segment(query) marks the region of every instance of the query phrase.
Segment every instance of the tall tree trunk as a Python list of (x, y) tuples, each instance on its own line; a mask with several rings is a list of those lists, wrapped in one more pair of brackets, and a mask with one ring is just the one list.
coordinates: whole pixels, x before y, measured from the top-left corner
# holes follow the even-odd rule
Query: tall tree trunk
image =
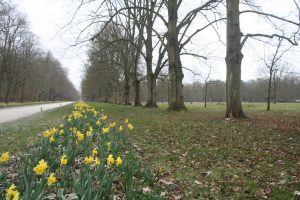
[(137, 42), (137, 46), (135, 50), (136, 51), (135, 54), (133, 70), (133, 82), (135, 93), (134, 106), (142, 106), (140, 98), (140, 81), (138, 75), (139, 77), (138, 70), (139, 60), (143, 45), (143, 42), (142, 37), (144, 28), (142, 25), (139, 30), (139, 37)]
[(169, 0), (168, 3), (168, 17), (169, 21), (168, 21), (167, 44), (167, 48), (169, 61), (169, 65), (170, 83), (171, 81), (170, 90), (170, 97), (169, 106), (168, 110), (185, 110), (187, 109), (184, 104), (183, 95), (183, 88), (182, 81), (184, 77), (182, 69), (182, 64), (180, 58), (180, 54), (178, 37), (177, 24), (178, 17), (177, 14), (177, 0)]
[(114, 89), (114, 104), (117, 104), (118, 102), (118, 86), (116, 85)]
[(125, 76), (124, 92), (124, 104), (126, 105), (130, 105), (129, 95), (130, 93), (129, 79), (130, 78)]
[(109, 102), (109, 96), (108, 92), (109, 94), (109, 90), (107, 87), (105, 90), (105, 98), (104, 102), (107, 103)]
[(272, 72), (270, 71), (268, 83), (268, 89), (267, 104), (267, 111), (270, 111), (270, 107), (271, 97), (271, 92), (272, 78)]
[(241, 118), (245, 117), (244, 113), (242, 109), (241, 99), (240, 94), (241, 96), (241, 64), (243, 56), (241, 50), (241, 35), (239, 19), (239, 0), (226, 0), (227, 12), (227, 39), (226, 64), (227, 71), (226, 80), (226, 112), (225, 114), (226, 118), (233, 117), (237, 118)]
[(277, 100), (277, 90), (278, 82), (280, 81), (276, 80), (276, 73), (274, 73), (273, 78), (273, 103), (276, 104)]
[(147, 94), (148, 92), (147, 102), (145, 106), (148, 107), (157, 107), (156, 94), (156, 78), (153, 74), (149, 76), (147, 76)]
[(150, 1), (148, 0), (147, 3), (147, 7), (151, 6), (151, 11), (148, 11), (147, 14), (148, 14), (146, 19), (147, 21), (146, 31), (147, 33), (147, 38), (145, 42), (146, 54), (147, 77), (147, 92), (148, 90), (147, 97), (147, 102), (145, 106), (148, 107), (157, 107), (156, 98), (156, 78), (153, 73), (152, 69), (153, 53), (152, 35), (153, 29), (152, 31), (153, 26), (153, 22), (152, 20), (154, 11), (154, 7), (151, 3), (150, 5)]
[(205, 109), (207, 105), (207, 94), (208, 84), (209, 83), (205, 82), (205, 95), (204, 99), (205, 103), (204, 105)]
[(134, 84), (135, 86), (135, 95), (134, 106), (142, 106), (140, 98), (140, 81), (137, 80), (136, 79)]
[(157, 107), (156, 98), (156, 78), (153, 73), (152, 68), (152, 59), (153, 61), (152, 54), (152, 50), (153, 52), (152, 45), (152, 32), (150, 32), (147, 34), (150, 39), (148, 38), (146, 42), (146, 52), (147, 58), (146, 56), (147, 74), (147, 92), (148, 90), (147, 97), (147, 102), (145, 106), (148, 107)]

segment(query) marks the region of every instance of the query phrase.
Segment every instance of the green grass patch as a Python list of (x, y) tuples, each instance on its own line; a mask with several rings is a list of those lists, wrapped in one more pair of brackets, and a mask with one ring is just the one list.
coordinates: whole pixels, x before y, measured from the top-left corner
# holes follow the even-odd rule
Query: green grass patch
[[(166, 197), (172, 199), (179, 197), (183, 199), (260, 199), (264, 198), (273, 199), (294, 199), (294, 191), (300, 191), (300, 162), (299, 158), (300, 152), (300, 104), (294, 103), (289, 104), (285, 103), (271, 104), (271, 112), (266, 112), (266, 103), (243, 104), (244, 110), (249, 119), (228, 122), (224, 120), (225, 103), (208, 103), (207, 108), (201, 103), (186, 104), (190, 111), (184, 112), (168, 112), (164, 109), (168, 106), (164, 103), (158, 108), (152, 109), (119, 105), (99, 103), (88, 103), (100, 112), (104, 108), (104, 113), (119, 123), (128, 117), (135, 127), (133, 134), (129, 135), (130, 139), (143, 162), (151, 167), (159, 176)], [(7, 123), (0, 126), (1, 141), (7, 141), (0, 144), (0, 151), (22, 151), (37, 133), (56, 124), (60, 123), (63, 115), (70, 110), (71, 106), (67, 106), (60, 110), (49, 110), (43, 119), (38, 115), (22, 120), (16, 123)]]
[(271, 105), (272, 112), (265, 112), (266, 105), (262, 103), (256, 103), (252, 106), (244, 105), (245, 112), (251, 118), (235, 122), (226, 122), (224, 118), (225, 104), (209, 103), (206, 109), (202, 104), (187, 104), (189, 112), (165, 112), (166, 105), (164, 104), (155, 109), (139, 108), (107, 104), (89, 103), (94, 107), (102, 110), (116, 120), (128, 117), (135, 124), (136, 128), (130, 139), (138, 148), (142, 159), (161, 175), (161, 179), (173, 180), (175, 187), (169, 187), (168, 195), (171, 199), (180, 196), (184, 199), (206, 199), (210, 198), (219, 199), (231, 198), (238, 199), (253, 199), (268, 198), (272, 199), (293, 198), (293, 193), (300, 188), (299, 182), (300, 178), (299, 170), (300, 166), (300, 135), (298, 131), (300, 127), (300, 104), (279, 104)]

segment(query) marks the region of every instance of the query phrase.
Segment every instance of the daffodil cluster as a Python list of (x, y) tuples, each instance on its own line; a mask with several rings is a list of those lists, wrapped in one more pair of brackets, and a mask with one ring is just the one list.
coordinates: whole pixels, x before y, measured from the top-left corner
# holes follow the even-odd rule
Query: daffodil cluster
[[(133, 125), (127, 119), (120, 124), (114, 121), (110, 121), (109, 117), (103, 113), (96, 110), (83, 102), (79, 102), (74, 105), (74, 109), (64, 117), (64, 122), (53, 128), (43, 131), (41, 139), (37, 146), (32, 152), (28, 154), (24, 162), (26, 163), (25, 168), (20, 170), (24, 181), (19, 184), (20, 193), (16, 190), (16, 186), (13, 183), (6, 191), (6, 199), (18, 199), (20, 195), (30, 199), (45, 198), (49, 193), (57, 195), (63, 195), (70, 193), (75, 193), (78, 198), (93, 199), (110, 199), (113, 191), (112, 187), (116, 187), (111, 182), (120, 182), (121, 189), (126, 184), (126, 190), (130, 190), (133, 187), (127, 184), (132, 184), (133, 180), (134, 174), (125, 174), (129, 172), (141, 173), (138, 169), (134, 169), (137, 158), (133, 156), (132, 148), (128, 148), (127, 134), (134, 129)], [(10, 158), (7, 151), (0, 156), (0, 163), (7, 162)], [(131, 193), (127, 191), (123, 191), (124, 194)], [(137, 168), (141, 168), (137, 163)], [(60, 200), (64, 198), (60, 196)]]

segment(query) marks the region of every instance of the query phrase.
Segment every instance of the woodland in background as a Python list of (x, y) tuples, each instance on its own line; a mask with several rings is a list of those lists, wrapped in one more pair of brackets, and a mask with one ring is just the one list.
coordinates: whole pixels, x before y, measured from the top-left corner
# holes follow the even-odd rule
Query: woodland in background
[(67, 71), (63, 69), (59, 61), (48, 51), (43, 50), (40, 46), (39, 43), (34, 34), (29, 31), (28, 25), (25, 17), (23, 17), (21, 13), (17, 11), (16, 7), (9, 2), (0, 0), (0, 5), (0, 101), (8, 102), (17, 101), (21, 102), (28, 101), (50, 101), (73, 100), (78, 99), (79, 96), (77, 91), (67, 77)]
[[(274, 90), (274, 86), (272, 86), (271, 95), (271, 103), (290, 102), (295, 102), (300, 99), (300, 78), (296, 76), (288, 76), (279, 81), (275, 87), (276, 91)], [(267, 102), (267, 96), (268, 80), (260, 78), (260, 79), (253, 80), (245, 82), (242, 82), (241, 98), (243, 102), (251, 103), (258, 102)], [(105, 85), (98, 85), (96, 81), (94, 87), (95, 88), (83, 91), (87, 92), (83, 94), (85, 100), (92, 101), (115, 103), (122, 104), (122, 91), (118, 93), (112, 89), (101, 92), (101, 87), (105, 87)], [(196, 82), (193, 84), (184, 84), (183, 89), (184, 101), (188, 103), (195, 102), (204, 102), (205, 98), (205, 84), (200, 82)], [(207, 93), (207, 102), (226, 102), (226, 85), (225, 81), (218, 80), (214, 80), (208, 84)], [(169, 84), (167, 80), (157, 80), (157, 103), (168, 103), (168, 90)], [(140, 86), (141, 94), (140, 92), (141, 101), (146, 103), (147, 99), (147, 85), (146, 81), (142, 81)], [(130, 91), (130, 101), (133, 102), (134, 100), (134, 92), (132, 88)]]
[[(146, 102), (145, 107), (156, 107), (158, 101), (168, 101), (168, 110), (185, 110), (184, 101), (204, 101), (205, 92), (202, 88), (207, 88), (208, 92), (206, 96), (206, 101), (226, 101), (226, 118), (240, 118), (245, 117), (242, 107), (241, 101), (268, 101), (268, 107), (270, 101), (294, 101), (299, 98), (299, 78), (286, 71), (279, 66), (278, 62), (284, 54), (294, 46), (298, 45), (299, 35), (299, 23), (297, 14), (300, 9), (297, 1), (293, 0), (294, 6), (293, 15), (288, 19), (275, 14), (265, 12), (255, 1), (243, 0), (214, 0), (198, 1), (192, 8), (185, 6), (183, 0), (101, 0), (97, 8), (88, 16), (90, 23), (86, 28), (93, 28), (92, 33), (83, 42), (89, 41), (90, 47), (82, 84), (82, 96), (84, 100), (111, 102), (128, 105), (132, 102), (134, 106), (140, 106), (142, 101)], [(191, 43), (195, 36), (209, 30), (212, 34), (216, 34), (217, 38), (221, 38), (218, 28), (220, 24), (226, 22), (226, 55), (223, 59), (226, 63), (226, 83), (219, 81), (212, 83), (208, 82), (209, 76), (205, 79), (204, 84), (184, 85), (183, 81), (184, 75), (183, 70), (188, 68), (182, 65), (182, 60), (191, 56), (200, 59), (205, 63), (211, 57), (203, 55), (201, 51), (195, 52), (190, 51), (187, 44)], [(252, 39), (263, 42), (270, 47), (278, 46), (274, 52), (270, 52), (264, 59), (265, 68), (268, 69), (267, 76), (256, 80), (242, 83), (241, 78), (241, 69), (243, 57), (242, 48)], [(240, 28), (240, 15), (252, 15), (258, 17), (270, 25), (271, 32), (248, 32)], [(90, 2), (82, 1), (78, 7), (77, 11)]]

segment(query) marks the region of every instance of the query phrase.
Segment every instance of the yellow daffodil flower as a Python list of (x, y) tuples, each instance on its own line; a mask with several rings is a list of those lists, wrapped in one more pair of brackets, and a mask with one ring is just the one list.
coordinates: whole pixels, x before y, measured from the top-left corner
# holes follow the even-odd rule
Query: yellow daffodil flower
[(49, 131), (50, 133), (50, 135), (52, 135), (56, 133), (57, 131), (57, 129), (55, 127), (53, 128)]
[(78, 141), (82, 141), (84, 138), (84, 133), (83, 135), (80, 131), (76, 131), (78, 132), (76, 133)]
[(94, 164), (96, 165), (100, 165), (101, 161), (96, 157), (94, 160)]
[(129, 130), (133, 130), (133, 128), (134, 128), (132, 124), (129, 123), (127, 126)]
[(88, 136), (90, 136), (92, 134), (93, 130), (93, 129), (94, 128), (90, 127), (86, 134)]
[(63, 166), (61, 165), (66, 165), (68, 161), (66, 157), (66, 155), (63, 155), (60, 160), (60, 165)]
[(12, 197), (13, 199), (14, 200), (19, 200), (19, 193), (16, 189), (16, 187), (13, 183), (7, 190), (6, 188), (6, 200), (11, 200)]
[(102, 128), (102, 133), (106, 134), (110, 132), (110, 128), (108, 127), (106, 128)]
[(129, 120), (127, 119), (125, 119), (124, 123), (127, 124), (129, 123)]
[(48, 186), (50, 186), (57, 182), (54, 172), (53, 174), (52, 172), (48, 178)]
[(101, 125), (101, 122), (98, 120), (97, 119), (96, 125), (99, 126)]
[(122, 160), (121, 157), (117, 157), (117, 159), (115, 161), (116, 165), (118, 166), (122, 164)]
[(123, 126), (120, 126), (119, 129), (120, 133), (121, 132), (124, 130)]
[(51, 135), (49, 130), (47, 130), (43, 132), (43, 136), (45, 137), (49, 137)]
[(92, 164), (94, 162), (94, 158), (91, 156), (86, 156), (84, 161), (85, 161), (86, 164)]
[(95, 147), (92, 151), (93, 156), (97, 156), (98, 155), (98, 151)]
[(116, 126), (116, 122), (112, 122), (114, 123), (110, 123), (109, 126), (111, 128), (115, 127)]
[(54, 136), (51, 136), (49, 139), (50, 143), (54, 142), (55, 140)]
[(35, 167), (34, 168), (34, 172), (38, 175), (40, 175), (44, 173), (44, 172), (48, 167), (47, 162), (43, 161), (45, 160), (44, 159), (40, 160), (38, 165)]
[(114, 164), (115, 161), (113, 155), (111, 154), (109, 154), (107, 158), (107, 164), (110, 165)]
[(6, 152), (2, 153), (2, 154), (0, 158), (0, 163), (6, 162), (10, 160), (9, 152)]
[(108, 117), (106, 116), (108, 115), (103, 115), (101, 118), (101, 120), (105, 121)]

